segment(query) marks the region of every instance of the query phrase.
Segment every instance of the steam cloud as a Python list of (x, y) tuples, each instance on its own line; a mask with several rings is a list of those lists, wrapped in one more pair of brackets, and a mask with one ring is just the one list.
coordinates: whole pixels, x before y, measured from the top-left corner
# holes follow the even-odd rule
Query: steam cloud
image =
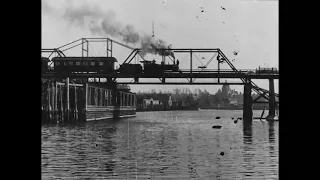
[(116, 38), (120, 38), (123, 42), (138, 45), (140, 45), (141, 52), (140, 52), (143, 56), (148, 53), (150, 53), (167, 56), (171, 56), (175, 59), (174, 52), (167, 50), (160, 50), (165, 48), (169, 49), (173, 47), (167, 45), (165, 41), (158, 39), (152, 38), (152, 35), (139, 34), (132, 25), (124, 25), (116, 20), (116, 14), (112, 11), (104, 11), (98, 7), (92, 7), (83, 5), (79, 7), (67, 7), (63, 15), (66, 20), (72, 24), (80, 26), (82, 28), (88, 28), (92, 34), (97, 34), (103, 36), (109, 35)]

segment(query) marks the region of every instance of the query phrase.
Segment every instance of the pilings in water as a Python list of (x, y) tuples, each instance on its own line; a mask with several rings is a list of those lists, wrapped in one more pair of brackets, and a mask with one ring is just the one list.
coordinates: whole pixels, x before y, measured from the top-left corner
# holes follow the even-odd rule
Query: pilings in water
[(270, 121), (274, 120), (275, 116), (275, 110), (276, 106), (275, 101), (274, 84), (274, 79), (269, 79), (269, 113), (267, 117), (266, 116), (266, 120), (272, 120)]
[(246, 82), (244, 86), (244, 92), (243, 97), (244, 95), (243, 102), (243, 120), (246, 121), (251, 122), (252, 120), (253, 113), (252, 108), (252, 104), (253, 100), (251, 94), (252, 87), (251, 80), (252, 79), (246, 79)]
[(67, 122), (73, 120), (77, 121), (82, 119), (83, 99), (83, 94), (84, 89), (82, 84), (73, 84), (75, 83), (70, 84), (68, 77), (65, 83), (59, 82), (55, 80), (46, 80), (42, 82), (41, 108), (42, 114), (42, 121), (59, 122)]

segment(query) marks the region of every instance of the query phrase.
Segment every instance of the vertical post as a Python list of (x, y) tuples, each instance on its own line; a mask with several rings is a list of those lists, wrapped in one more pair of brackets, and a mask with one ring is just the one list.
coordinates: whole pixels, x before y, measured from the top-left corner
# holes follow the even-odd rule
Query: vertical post
[(64, 110), (63, 97), (63, 93), (62, 86), (61, 84), (59, 88), (60, 90), (60, 109), (61, 115), (60, 113), (61, 117), (60, 117), (62, 121), (63, 123), (64, 121)]
[(106, 44), (107, 42), (107, 51), (106, 54), (107, 52), (107, 57), (110, 57), (108, 56), (109, 52), (109, 40), (108, 38)]
[(51, 110), (50, 105), (50, 82), (48, 82), (47, 87), (47, 99), (48, 97), (47, 105), (48, 109), (47, 107), (47, 113), (48, 117), (47, 115), (48, 119), (50, 119), (50, 108)]
[(114, 107), (113, 116), (115, 119), (119, 117), (120, 100), (120, 94), (117, 90), (117, 87), (116, 83), (113, 83), (112, 86), (111, 99), (112, 97), (111, 101), (112, 99), (112, 106)]
[(74, 109), (75, 115), (75, 117), (74, 115), (76, 121), (78, 119), (78, 115), (77, 104), (77, 88), (78, 87), (74, 86), (75, 92), (75, 102), (73, 103), (75, 103), (74, 107), (75, 111)]
[(87, 58), (89, 55), (89, 42), (86, 38), (87, 45), (87, 49), (86, 51), (87, 53)]
[(100, 103), (99, 103), (101, 107), (103, 104), (103, 98), (102, 100), (103, 94), (103, 89), (100, 89), (100, 100), (99, 98)]
[(269, 113), (267, 117), (266, 116), (266, 120), (274, 120), (275, 114), (275, 100), (274, 85), (274, 79), (269, 79)]
[(66, 87), (66, 109), (67, 121), (69, 121), (69, 117), (70, 105), (70, 99), (69, 94), (70, 96), (69, 91), (69, 77), (66, 78), (66, 84), (65, 82), (66, 86), (65, 89)]
[(51, 116), (53, 120), (54, 118), (54, 98), (55, 100), (54, 91), (54, 83), (52, 80), (50, 89), (51, 91)]
[(218, 83), (220, 83), (220, 60), (218, 60)]
[(81, 43), (82, 47), (82, 57), (84, 57), (84, 52), (83, 54), (84, 48), (84, 39), (82, 37), (82, 45)]
[(84, 105), (82, 110), (82, 114), (84, 119), (82, 120), (86, 121), (86, 116), (88, 101), (89, 92), (88, 89), (88, 85), (85, 81), (83, 84), (83, 92), (84, 90), (83, 97), (83, 105)]
[(253, 116), (252, 107), (252, 103), (251, 90), (252, 88), (251, 79), (246, 79), (246, 82), (244, 86), (244, 92), (243, 97), (244, 95), (243, 110), (243, 121), (247, 122), (251, 122), (252, 120), (252, 114)]
[(58, 95), (57, 81), (55, 81), (54, 83), (55, 95), (54, 108), (55, 120), (57, 117), (57, 113), (58, 115), (57, 110), (57, 101), (58, 97), (57, 93)]
[(190, 50), (190, 77), (191, 75), (190, 79), (190, 83), (192, 83), (192, 50)]
[(113, 47), (112, 48), (113, 45), (112, 40), (110, 44), (111, 46), (110, 50), (111, 49), (110, 55), (111, 53), (111, 57), (112, 57), (112, 53), (113, 49), (112, 51)]

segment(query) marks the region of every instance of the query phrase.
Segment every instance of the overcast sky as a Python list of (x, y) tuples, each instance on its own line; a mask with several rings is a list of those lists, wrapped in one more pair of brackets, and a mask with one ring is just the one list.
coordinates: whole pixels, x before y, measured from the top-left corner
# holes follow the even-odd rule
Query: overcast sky
[[(113, 23), (120, 27), (131, 25), (136, 33), (152, 35), (152, 21), (154, 21), (154, 33), (156, 38), (164, 40), (168, 45), (171, 44), (173, 48), (220, 48), (228, 58), (230, 60), (235, 59), (232, 63), (238, 69), (254, 69), (259, 66), (268, 67), (274, 67), (278, 68), (278, 1), (272, 0), (168, 0), (69, 0), (42, 0), (42, 48), (55, 48), (83, 37), (108, 37), (124, 43), (121, 38), (111, 34), (96, 33), (94, 34), (88, 23), (78, 23), (72, 19), (76, 14), (79, 21), (79, 16), (91, 15), (91, 17), (104, 16), (98, 18), (104, 18), (108, 19), (108, 23)], [(149, 86), (136, 85), (131, 87), (133, 91), (156, 89), (170, 90), (176, 86), (155, 85)], [(131, 52), (122, 47), (114, 45), (114, 55), (121, 63)], [(198, 54), (193, 59), (193, 67), (195, 68), (207, 62), (213, 54)], [(189, 55), (179, 54), (178, 58), (183, 69), (189, 68)], [(214, 93), (222, 86), (219, 85), (215, 86), (178, 86), (181, 87), (187, 87), (191, 89), (198, 88), (206, 88), (210, 93)], [(268, 89), (268, 80), (261, 81), (253, 81), (263, 88)], [(95, 45), (90, 53), (95, 53), (94, 55), (101, 53), (102, 46)], [(208, 69), (217, 69), (217, 63), (210, 63)], [(81, 56), (81, 50), (80, 51), (67, 53), (69, 55)], [(243, 91), (243, 86), (232, 86), (231, 88), (239, 91)], [(161, 58), (153, 55), (148, 55), (149, 58), (156, 58), (157, 62), (161, 62)], [(138, 44), (127, 43), (133, 47), (139, 47)], [(278, 81), (275, 81), (276, 92), (278, 92)], [(225, 64), (220, 67), (225, 69), (230, 68)], [(238, 51), (238, 55), (234, 55), (233, 51)]]

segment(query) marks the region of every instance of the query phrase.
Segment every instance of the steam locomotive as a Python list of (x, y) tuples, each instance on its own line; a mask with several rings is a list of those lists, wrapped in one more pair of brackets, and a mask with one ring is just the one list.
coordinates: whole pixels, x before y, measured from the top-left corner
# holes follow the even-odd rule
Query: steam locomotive
[[(129, 74), (138, 75), (144, 73), (150, 75), (157, 75), (162, 74), (167, 71), (171, 71), (175, 72), (179, 71), (179, 64), (164, 64), (164, 61), (160, 64), (155, 64), (155, 60), (151, 61), (141, 61), (143, 65), (143, 69), (141, 64), (129, 64), (127, 63), (120, 65), (119, 69), (115, 70), (115, 62), (117, 62), (117, 59), (113, 57), (54, 57), (52, 59), (54, 66), (53, 72), (63, 74), (67, 73), (82, 72), (104, 73), (107, 74), (114, 73)], [(45, 73), (50, 71), (48, 64), (49, 58), (42, 58), (42, 72)]]

